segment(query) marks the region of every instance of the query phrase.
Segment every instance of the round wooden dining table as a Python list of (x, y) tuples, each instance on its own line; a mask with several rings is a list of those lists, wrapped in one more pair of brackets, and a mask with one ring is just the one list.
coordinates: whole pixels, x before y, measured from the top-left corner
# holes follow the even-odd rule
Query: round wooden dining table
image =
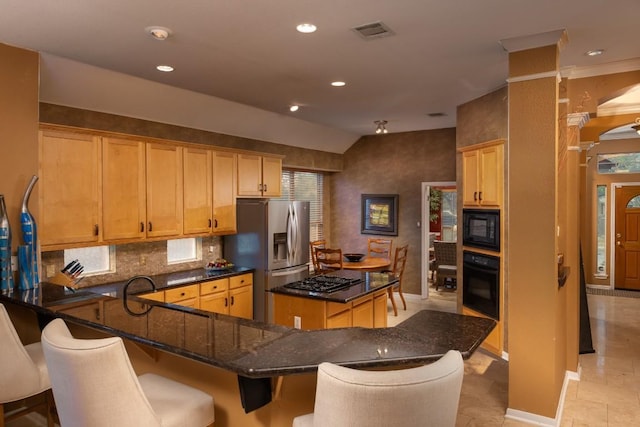
[(391, 263), (390, 259), (382, 257), (377, 257), (365, 256), (363, 259), (357, 262), (343, 261), (343, 269), (353, 270), (368, 271), (376, 271), (381, 270), (388, 269)]

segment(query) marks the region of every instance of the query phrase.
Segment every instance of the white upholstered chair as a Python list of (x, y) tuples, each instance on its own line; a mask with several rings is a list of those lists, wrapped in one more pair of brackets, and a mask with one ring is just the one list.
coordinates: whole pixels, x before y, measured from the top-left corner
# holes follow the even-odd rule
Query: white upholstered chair
[(44, 329), (42, 335), (42, 345), (51, 377), (52, 389), (62, 427), (111, 427), (176, 426), (204, 427), (212, 424), (214, 420), (213, 398), (200, 390), (155, 374), (148, 373), (138, 377), (134, 371), (121, 338), (113, 337), (98, 339), (75, 339), (62, 319), (54, 319)]
[(458, 406), (464, 370), (463, 361), (460, 352), (451, 350), (440, 359), (432, 364), (407, 369), (382, 371), (355, 370), (325, 362), (319, 365), (318, 372), (315, 404), (313, 413), (297, 417), (293, 420), (293, 427), (342, 427), (435, 426), (440, 427), (455, 426)]
[(40, 404), (33, 406), (23, 406), (5, 414), (5, 404), (21, 400), (44, 393), (48, 427), (53, 427), (53, 404), (50, 392), (51, 385), (42, 349), (40, 342), (23, 345), (8, 314), (4, 305), (0, 304), (0, 427), (4, 427), (5, 421), (9, 421), (26, 414), (44, 405)]

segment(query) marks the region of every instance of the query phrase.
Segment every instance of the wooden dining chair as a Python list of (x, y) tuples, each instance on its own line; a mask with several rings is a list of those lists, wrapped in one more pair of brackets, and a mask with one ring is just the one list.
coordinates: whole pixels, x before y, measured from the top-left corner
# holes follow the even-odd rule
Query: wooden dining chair
[(315, 251), (318, 264), (318, 268), (317, 273), (322, 274), (342, 269), (343, 267), (343, 257), (341, 249), (329, 248), (315, 248)]
[(391, 301), (394, 313), (394, 316), (397, 316), (397, 308), (393, 294), (395, 288), (398, 292), (403, 304), (404, 310), (408, 309), (407, 308), (406, 302), (402, 292), (402, 279), (406, 264), (408, 248), (408, 245), (396, 248), (392, 272), (398, 278), (398, 282), (388, 288), (388, 294)]
[(318, 263), (316, 254), (315, 249), (318, 248), (325, 248), (326, 246), (326, 241), (324, 240), (316, 240), (310, 242), (310, 249), (312, 264), (314, 271), (316, 272), (321, 269)]
[(389, 259), (391, 258), (392, 252), (393, 240), (384, 238), (368, 238), (368, 247), (367, 252), (368, 256), (372, 256), (381, 257)]

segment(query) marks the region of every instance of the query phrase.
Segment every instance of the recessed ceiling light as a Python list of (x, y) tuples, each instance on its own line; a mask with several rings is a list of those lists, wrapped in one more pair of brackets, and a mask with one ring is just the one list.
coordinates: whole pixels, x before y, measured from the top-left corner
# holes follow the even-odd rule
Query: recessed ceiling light
[(164, 27), (152, 26), (153, 27), (148, 27), (145, 29), (147, 33), (151, 35), (154, 39), (159, 40), (164, 40), (168, 38), (171, 34), (171, 30), (169, 29)]
[(342, 81), (335, 81), (331, 83), (332, 86), (337, 87), (341, 87), (346, 85), (346, 83)]
[(298, 111), (299, 107), (298, 105), (291, 105), (289, 108), (289, 109), (291, 112), (295, 112)]
[(317, 28), (314, 24), (308, 23), (304, 23), (297, 25), (296, 30), (302, 33), (311, 33), (316, 32)]
[(604, 50), (602, 49), (594, 49), (596, 50), (591, 50), (586, 52), (586, 55), (591, 56), (598, 56), (604, 53)]
[(155, 68), (158, 70), (164, 72), (170, 72), (174, 71), (174, 68), (172, 66), (166, 65), (159, 65)]

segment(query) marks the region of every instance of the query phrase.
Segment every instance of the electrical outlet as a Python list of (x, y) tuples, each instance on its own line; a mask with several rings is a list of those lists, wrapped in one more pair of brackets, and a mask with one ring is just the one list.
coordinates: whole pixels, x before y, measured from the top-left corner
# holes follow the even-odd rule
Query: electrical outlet
[(147, 262), (146, 255), (140, 255), (139, 264), (139, 265), (143, 266), (146, 265), (146, 260)]
[(214, 252), (214, 246), (212, 245), (210, 246), (209, 247), (208, 251), (210, 254)]
[(294, 316), (294, 328), (299, 329), (301, 329), (301, 317), (299, 316)]
[(17, 272), (18, 268), (17, 256), (11, 256), (11, 271), (15, 272), (16, 270)]
[(46, 276), (49, 277), (53, 277), (55, 274), (55, 269), (56, 271), (55, 265), (47, 265), (46, 268)]

